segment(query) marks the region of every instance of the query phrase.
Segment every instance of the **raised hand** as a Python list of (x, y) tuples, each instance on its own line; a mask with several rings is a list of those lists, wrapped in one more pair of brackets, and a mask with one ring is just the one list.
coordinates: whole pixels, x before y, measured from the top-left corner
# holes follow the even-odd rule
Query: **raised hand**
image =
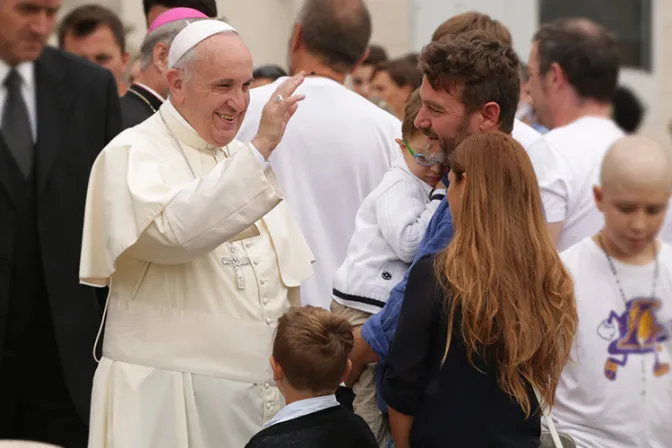
[(263, 108), (258, 133), (251, 142), (258, 151), (267, 159), (280, 142), (283, 136), (288, 123), (298, 107), (298, 103), (306, 97), (303, 95), (293, 95), (298, 87), (304, 80), (304, 73), (302, 72), (283, 82), (277, 89)]

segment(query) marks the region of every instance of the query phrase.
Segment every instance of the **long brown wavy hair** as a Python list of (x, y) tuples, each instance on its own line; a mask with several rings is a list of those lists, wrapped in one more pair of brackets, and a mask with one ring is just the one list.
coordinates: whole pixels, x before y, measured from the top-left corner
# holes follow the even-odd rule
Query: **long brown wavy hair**
[(552, 406), (559, 377), (568, 358), (577, 323), (573, 282), (559, 257), (547, 231), (537, 179), (527, 153), (515, 140), (500, 131), (472, 135), (459, 145), (451, 157), (451, 167), (456, 183), (466, 182), (460, 207), (453, 211), (455, 230), (453, 241), (437, 258), (436, 271), (446, 294), (445, 309), (449, 320), (446, 353), (450, 345), (456, 311), (461, 317), (461, 332), (471, 364), (475, 367), (474, 354), (488, 362), (488, 367), (495, 368), (500, 387), (517, 401), (528, 417), (533, 410), (528, 393), (530, 385), (538, 390), (544, 402)]

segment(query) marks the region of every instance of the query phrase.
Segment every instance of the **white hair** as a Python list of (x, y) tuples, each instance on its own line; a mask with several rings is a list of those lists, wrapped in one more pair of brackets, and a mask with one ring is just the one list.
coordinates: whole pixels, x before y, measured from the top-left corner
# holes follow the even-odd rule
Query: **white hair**
[(189, 24), (200, 20), (204, 20), (204, 18), (186, 18), (164, 24), (146, 35), (141, 45), (139, 58), (141, 70), (145, 70), (151, 63), (153, 59), (153, 53), (155, 46), (161, 43), (169, 47), (177, 35), (181, 31)]

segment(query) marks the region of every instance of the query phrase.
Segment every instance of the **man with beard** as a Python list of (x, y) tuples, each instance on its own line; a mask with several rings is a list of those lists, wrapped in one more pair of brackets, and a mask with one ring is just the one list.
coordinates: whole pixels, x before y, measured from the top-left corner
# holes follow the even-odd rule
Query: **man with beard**
[[(414, 123), (429, 136), (441, 140), (442, 147), (448, 154), (468, 136), (478, 132), (499, 131), (512, 134), (525, 148), (532, 143), (529, 139), (521, 138), (514, 128), (515, 117), (519, 96), (518, 58), (511, 47), (497, 40), (494, 34), (476, 30), (441, 37), (424, 48), (420, 57), (420, 65), (424, 75), (420, 94), (423, 106)], [(405, 277), (392, 291), (382, 311), (371, 317), (355, 336), (355, 347), (352, 352), (353, 372), (347, 384), (354, 382), (365, 364), (385, 359), (395, 331), (408, 278), (408, 271)], [(428, 254), (437, 253), (447, 246), (453, 234), (452, 218), (443, 191), (434, 191), (431, 199), (442, 201), (427, 229), (416, 260)], [(456, 66), (451, 62), (457, 53), (465, 53), (473, 56), (459, 59), (468, 62), (464, 65)], [(462, 73), (468, 73), (468, 79)]]

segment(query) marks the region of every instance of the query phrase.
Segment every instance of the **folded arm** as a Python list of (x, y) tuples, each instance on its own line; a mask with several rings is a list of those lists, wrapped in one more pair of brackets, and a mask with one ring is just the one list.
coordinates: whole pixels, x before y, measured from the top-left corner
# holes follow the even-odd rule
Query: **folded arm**
[(376, 212), (381, 233), (387, 242), (393, 249), (400, 260), (410, 263), (414, 260), (429, 223), (440, 201), (427, 201), (426, 195), (419, 187), (408, 182), (398, 182), (379, 197), (376, 203)]

